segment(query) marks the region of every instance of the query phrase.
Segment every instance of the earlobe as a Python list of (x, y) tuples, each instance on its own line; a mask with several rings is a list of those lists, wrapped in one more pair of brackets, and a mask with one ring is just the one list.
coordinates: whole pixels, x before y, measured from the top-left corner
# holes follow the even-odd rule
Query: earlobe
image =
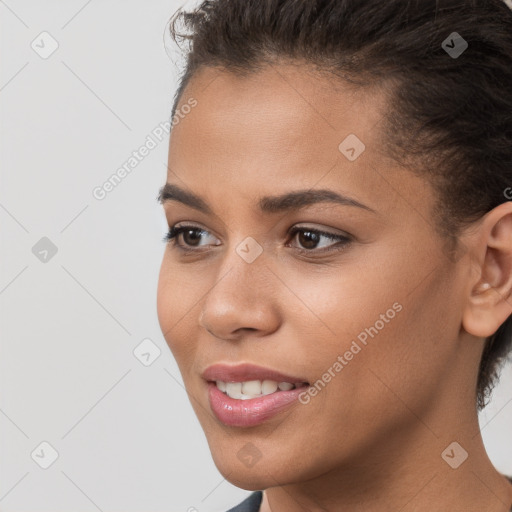
[(474, 336), (485, 338), (494, 334), (503, 321), (499, 320), (504, 316), (506, 320), (512, 309), (512, 308), (488, 282), (483, 282), (476, 285), (463, 313), (462, 320), (462, 325), (466, 331)]
[(478, 241), (473, 247), (474, 251), (474, 256), (481, 255), (474, 260), (479, 262), (477, 266), (477, 283), (468, 283), (471, 288), (462, 317), (462, 326), (469, 333), (475, 336), (485, 338), (495, 333), (502, 323), (506, 321), (512, 312), (512, 203), (503, 203), (487, 213), (479, 228)]
[[(486, 338), (494, 334), (500, 326), (509, 316), (512, 312), (512, 307), (505, 299), (500, 298), (491, 302), (487, 300), (487, 304), (482, 304), (478, 305), (474, 304), (468, 305), (462, 317), (462, 324), (466, 332), (478, 337)], [(489, 292), (495, 292), (495, 290), (489, 290)]]

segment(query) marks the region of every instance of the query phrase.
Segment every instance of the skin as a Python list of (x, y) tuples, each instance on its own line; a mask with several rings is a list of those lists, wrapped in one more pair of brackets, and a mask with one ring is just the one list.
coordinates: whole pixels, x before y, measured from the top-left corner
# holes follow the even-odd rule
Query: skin
[[(387, 110), (385, 96), (377, 91), (358, 92), (300, 65), (282, 63), (240, 78), (222, 69), (204, 68), (190, 80), (177, 109), (193, 96), (198, 103), (171, 131), (167, 181), (200, 195), (215, 213), (209, 216), (171, 199), (163, 205), (168, 225), (191, 223), (207, 232), (199, 242), (180, 236), (177, 242), (198, 252), (187, 256), (170, 244), (166, 247), (159, 277), (157, 307), (161, 329), (180, 369), (191, 403), (203, 428), (217, 469), (234, 485), (249, 490), (265, 489), (261, 511), (432, 512), (432, 505), (441, 510), (507, 512), (512, 501), (512, 485), (493, 467), (482, 442), (475, 405), (477, 373), (485, 336), (491, 336), (512, 311), (512, 202), (501, 204), (463, 232), (458, 258), (448, 258), (433, 222), (435, 193), (427, 182), (386, 158), (380, 128)], [(397, 302), (403, 307), (307, 405), (297, 404), (258, 426), (247, 428), (225, 426), (212, 414), (202, 370), (215, 362), (252, 362), (316, 382), (361, 333)], [(360, 201), (375, 211), (329, 203), (314, 204), (297, 211), (267, 214), (258, 210), (258, 198), (308, 188), (326, 188)], [(322, 236), (315, 245), (303, 232), (290, 237), (287, 230), (296, 225), (352, 236), (350, 245), (322, 254), (321, 249), (338, 243)], [(352, 163), (339, 151), (338, 146), (352, 132), (366, 145), (365, 151)], [(257, 240), (264, 252), (250, 265), (239, 256), (235, 247), (249, 236)], [(469, 455), (455, 470), (440, 455), (455, 440)], [(262, 454), (254, 466), (248, 467), (236, 456), (250, 441)]]

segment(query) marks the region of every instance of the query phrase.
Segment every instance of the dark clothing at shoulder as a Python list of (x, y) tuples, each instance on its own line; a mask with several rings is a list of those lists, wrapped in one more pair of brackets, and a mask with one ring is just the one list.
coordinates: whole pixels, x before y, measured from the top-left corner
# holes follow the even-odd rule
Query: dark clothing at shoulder
[(258, 512), (262, 501), (263, 493), (262, 491), (255, 491), (250, 495), (242, 502), (227, 511), (228, 512)]

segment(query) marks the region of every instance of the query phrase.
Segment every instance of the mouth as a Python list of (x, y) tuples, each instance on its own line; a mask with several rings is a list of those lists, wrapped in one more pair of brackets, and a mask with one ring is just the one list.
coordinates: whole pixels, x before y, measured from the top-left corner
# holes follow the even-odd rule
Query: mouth
[(235, 365), (226, 363), (217, 363), (206, 368), (201, 374), (206, 384), (209, 403), (212, 413), (223, 425), (231, 427), (255, 427), (284, 412), (284, 410), (299, 405), (300, 397), (305, 391), (309, 385), (308, 379), (303, 376), (291, 375), (272, 369), (248, 363), (244, 363)]
[(304, 387), (309, 386), (307, 379), (302, 376), (294, 376), (288, 375), (279, 371), (248, 363), (234, 365), (222, 363), (217, 363), (206, 368), (202, 373), (202, 377), (209, 383), (214, 383), (218, 390), (233, 399), (242, 400), (246, 400), (265, 396), (283, 391), (289, 391)]
[(309, 384), (303, 382), (291, 383), (284, 381), (278, 382), (267, 379), (262, 381), (256, 380), (236, 382), (214, 381), (206, 381), (208, 399), (211, 410), (214, 415), (223, 425), (231, 427), (255, 427), (282, 413), (291, 407), (297, 407), (300, 401), (300, 397)]
[(304, 388), (309, 386), (309, 382), (290, 382), (282, 381), (280, 382), (273, 380), (266, 379), (264, 380), (233, 381), (229, 382), (220, 380), (212, 381), (207, 381), (216, 385), (217, 389), (232, 399), (241, 400), (248, 400), (265, 396), (283, 391), (290, 391), (294, 389)]

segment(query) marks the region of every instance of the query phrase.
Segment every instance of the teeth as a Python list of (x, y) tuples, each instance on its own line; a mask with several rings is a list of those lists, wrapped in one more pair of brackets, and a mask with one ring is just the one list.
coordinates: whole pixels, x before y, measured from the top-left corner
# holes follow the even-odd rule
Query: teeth
[(241, 391), (242, 387), (242, 383), (240, 382), (230, 382), (225, 384), (226, 388), (226, 395), (227, 393), (229, 397), (240, 399), (242, 394)]
[(260, 381), (258, 380), (253, 380), (251, 381), (247, 381), (242, 383), (241, 390), (243, 394), (248, 395), (257, 395), (261, 394), (262, 385)]
[(293, 389), (301, 385), (301, 383), (296, 384), (285, 382), (278, 382), (270, 380), (250, 380), (252, 381), (238, 382), (230, 382), (216, 381), (217, 388), (232, 398), (244, 400), (264, 396), (275, 392), (279, 390), (286, 391)]
[(261, 387), (261, 391), (263, 395), (271, 394), (272, 393), (278, 390), (278, 383), (274, 381), (268, 380), (264, 380), (262, 383)]

